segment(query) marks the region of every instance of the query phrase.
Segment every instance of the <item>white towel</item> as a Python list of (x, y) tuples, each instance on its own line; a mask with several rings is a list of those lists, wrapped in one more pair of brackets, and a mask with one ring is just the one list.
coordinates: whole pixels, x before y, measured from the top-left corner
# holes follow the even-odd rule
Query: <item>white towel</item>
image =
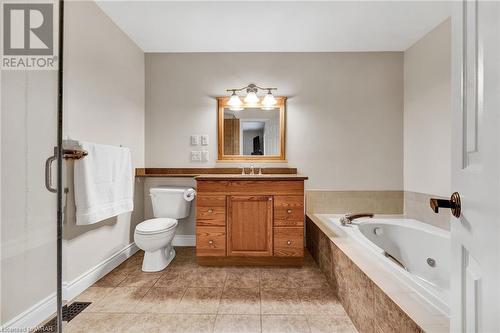
[(133, 177), (130, 150), (127, 148), (83, 142), (79, 142), (81, 148), (87, 151), (88, 155), (81, 159), (75, 161), (74, 170), (75, 203), (76, 207), (76, 225), (85, 225), (92, 224), (123, 213), (129, 212), (133, 210)]

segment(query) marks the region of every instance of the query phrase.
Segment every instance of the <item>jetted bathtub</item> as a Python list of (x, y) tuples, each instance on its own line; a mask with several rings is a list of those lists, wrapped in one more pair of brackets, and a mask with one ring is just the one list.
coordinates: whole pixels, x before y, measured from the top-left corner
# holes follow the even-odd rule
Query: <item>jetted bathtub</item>
[(450, 251), (450, 232), (412, 219), (370, 218), (355, 219), (351, 225), (342, 226), (338, 218), (331, 218), (330, 221), (352, 238), (367, 248), (404, 282), (426, 299), (445, 314), (449, 316)]

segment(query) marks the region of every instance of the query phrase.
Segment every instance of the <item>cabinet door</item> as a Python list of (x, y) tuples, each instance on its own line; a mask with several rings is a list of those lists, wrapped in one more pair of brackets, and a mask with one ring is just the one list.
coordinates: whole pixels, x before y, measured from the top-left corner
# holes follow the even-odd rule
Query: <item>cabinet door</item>
[(272, 251), (273, 227), (272, 223), (273, 219), (273, 196), (229, 196), (227, 210), (227, 256), (272, 256)]

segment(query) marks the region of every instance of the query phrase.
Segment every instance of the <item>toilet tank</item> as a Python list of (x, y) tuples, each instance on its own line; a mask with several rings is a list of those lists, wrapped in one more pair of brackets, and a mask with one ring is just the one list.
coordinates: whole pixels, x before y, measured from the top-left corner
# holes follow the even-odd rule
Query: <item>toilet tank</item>
[(154, 187), (150, 188), (150, 195), (152, 202), (154, 217), (159, 218), (166, 218), (181, 219), (189, 216), (192, 201), (188, 201), (183, 197), (186, 190), (193, 189), (190, 187), (162, 186), (158, 187)]

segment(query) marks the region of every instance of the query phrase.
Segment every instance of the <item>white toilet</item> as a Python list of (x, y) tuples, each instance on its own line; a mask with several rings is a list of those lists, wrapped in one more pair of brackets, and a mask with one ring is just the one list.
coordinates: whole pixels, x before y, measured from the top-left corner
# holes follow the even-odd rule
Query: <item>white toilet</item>
[(139, 248), (145, 251), (142, 267), (142, 270), (146, 272), (155, 272), (163, 270), (172, 261), (175, 256), (175, 251), (172, 245), (172, 241), (174, 237), (178, 220), (189, 216), (191, 204), (196, 191), (189, 187), (171, 187), (155, 187), (150, 189), (150, 195), (152, 202), (153, 212), (155, 218), (144, 221), (136, 226), (134, 236), (134, 241)]

